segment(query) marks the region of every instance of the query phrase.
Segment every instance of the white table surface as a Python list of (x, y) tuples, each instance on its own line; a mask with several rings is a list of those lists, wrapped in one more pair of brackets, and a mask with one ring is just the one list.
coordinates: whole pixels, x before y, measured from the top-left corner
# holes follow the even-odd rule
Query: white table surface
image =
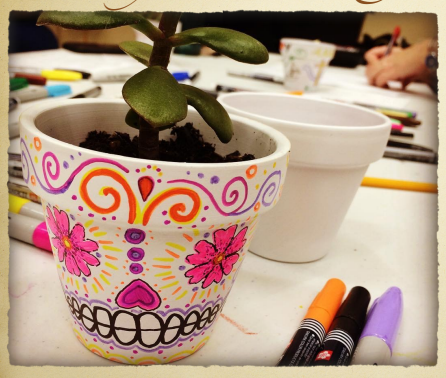
[[(216, 323), (213, 334), (206, 346), (191, 356), (174, 364), (179, 365), (207, 366), (211, 365), (234, 366), (250, 365), (259, 366), (274, 366), (299, 324), (312, 300), (329, 278), (338, 277), (346, 283), (348, 290), (357, 285), (366, 287), (375, 299), (391, 286), (399, 286), (403, 292), (405, 309), (391, 364), (404, 366), (417, 365), (435, 365), (437, 360), (438, 288), (437, 228), (437, 194), (360, 187), (328, 256), (318, 261), (305, 264), (289, 264), (270, 261), (248, 253), (222, 314)], [(83, 347), (76, 339), (69, 324), (71, 318), (61, 291), (52, 254), (10, 238), (9, 315), (9, 350), (11, 364), (18, 365), (94, 366), (114, 365), (118, 363), (98, 357)], [(358, 102), (366, 92), (370, 98), (390, 107), (392, 103), (405, 104), (404, 108), (417, 110), (423, 125), (413, 130), (415, 137), (412, 142), (438, 150), (437, 100), (423, 84), (411, 84), (406, 92), (373, 88), (365, 84), (363, 66), (353, 70), (329, 67), (320, 87), (307, 96), (343, 99), (358, 96)], [(227, 76), (227, 70), (251, 71), (258, 68), (241, 64), (222, 57), (187, 57), (173, 56), (172, 61), (176, 66), (200, 71), (200, 75), (194, 84), (205, 89), (214, 89), (216, 84), (220, 84), (254, 90), (285, 92), (284, 88), (278, 84)], [(366, 176), (436, 183), (438, 166), (383, 158), (370, 166)], [(119, 98), (122, 83), (101, 83), (104, 98)], [(90, 83), (84, 81), (73, 84), (74, 91), (88, 87)], [(266, 67), (274, 68), (280, 57), (273, 55)], [(11, 120), (17, 117), (23, 107), (11, 114)]]

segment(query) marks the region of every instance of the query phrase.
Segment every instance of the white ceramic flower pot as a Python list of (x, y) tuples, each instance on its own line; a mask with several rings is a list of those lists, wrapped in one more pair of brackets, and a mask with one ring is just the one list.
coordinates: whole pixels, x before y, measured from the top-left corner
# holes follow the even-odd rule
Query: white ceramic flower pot
[[(249, 249), (258, 255), (274, 260), (288, 262), (307, 262), (319, 259), (327, 254), (358, 189), (369, 164), (381, 158), (390, 134), (391, 124), (388, 118), (376, 112), (356, 106), (277, 93), (233, 93), (220, 96), (219, 100), (230, 113), (253, 119), (273, 127), (282, 132), (290, 139), (292, 147), (286, 185), (280, 204), (263, 219), (256, 239)], [(274, 239), (268, 237), (271, 232), (281, 241), (278, 249)]]
[[(88, 100), (67, 100), (31, 108), (23, 113), (20, 120), (22, 157), (24, 177), (30, 188), (42, 198), (58, 273), (72, 318), (72, 327), (79, 341), (91, 351), (103, 357), (120, 362), (140, 365), (172, 362), (188, 356), (202, 347), (209, 338), (214, 323), (222, 308), (253, 237), (259, 215), (273, 207), (279, 198), (284, 182), (290, 145), (286, 137), (273, 129), (254, 121), (233, 116), (235, 134), (231, 143), (217, 148), (217, 152), (227, 153), (237, 150), (253, 153), (258, 159), (247, 162), (216, 164), (191, 164), (141, 160), (100, 153), (77, 147), (91, 129), (136, 133), (123, 122), (128, 108), (124, 101)], [(187, 119), (202, 131), (207, 141), (218, 144), (215, 135), (194, 109), (190, 109)], [(168, 136), (168, 130), (161, 135)]]

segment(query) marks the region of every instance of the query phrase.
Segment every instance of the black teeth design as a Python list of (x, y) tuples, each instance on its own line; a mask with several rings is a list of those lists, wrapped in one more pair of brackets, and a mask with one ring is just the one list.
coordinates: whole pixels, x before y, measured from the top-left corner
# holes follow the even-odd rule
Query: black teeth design
[[(84, 303), (80, 305), (75, 297), (66, 296), (67, 303), (73, 316), (80, 321), (89, 332), (97, 332), (103, 339), (108, 339), (112, 337), (121, 345), (128, 346), (137, 343), (147, 348), (153, 348), (160, 344), (167, 345), (174, 343), (180, 336), (187, 336), (212, 324), (222, 307), (220, 303), (212, 307), (208, 307), (202, 312), (195, 310), (188, 313), (185, 318), (179, 313), (171, 313), (165, 321), (160, 315), (153, 312), (144, 312), (139, 314), (135, 314), (124, 310), (119, 310), (113, 313), (107, 309), (94, 304), (92, 308)], [(123, 316), (130, 316), (134, 322), (134, 327), (128, 328), (116, 326), (117, 321), (121, 314), (126, 314)], [(126, 340), (121, 340), (125, 337)]]

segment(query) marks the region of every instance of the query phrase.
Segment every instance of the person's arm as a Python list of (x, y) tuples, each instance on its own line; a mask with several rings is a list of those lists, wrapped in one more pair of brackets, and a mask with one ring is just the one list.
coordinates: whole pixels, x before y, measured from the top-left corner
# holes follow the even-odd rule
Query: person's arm
[(388, 81), (400, 81), (404, 88), (411, 82), (416, 80), (425, 82), (434, 87), (433, 83), (436, 82), (436, 69), (430, 70), (426, 64), (426, 59), (430, 53), (436, 54), (437, 44), (429, 40), (415, 44), (405, 49), (394, 47), (390, 55), (385, 56), (386, 46), (376, 47), (368, 51), (365, 55), (367, 66), (366, 72), (369, 83), (381, 87), (387, 87)]

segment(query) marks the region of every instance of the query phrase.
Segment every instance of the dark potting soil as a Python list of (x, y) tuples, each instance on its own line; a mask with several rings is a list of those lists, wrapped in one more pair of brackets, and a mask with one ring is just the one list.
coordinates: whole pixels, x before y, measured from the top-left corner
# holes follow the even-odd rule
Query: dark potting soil
[[(235, 151), (225, 156), (222, 156), (215, 152), (215, 145), (209, 143), (204, 141), (199, 131), (192, 126), (191, 122), (183, 126), (176, 126), (171, 129), (171, 134), (174, 138), (160, 141), (160, 155), (158, 160), (163, 161), (179, 162), (198, 163), (220, 163), (246, 161), (256, 159), (252, 154), (247, 154), (241, 155), (239, 151)], [(85, 141), (80, 143), (78, 146), (96, 151), (130, 157), (138, 158), (138, 136), (130, 138), (129, 134), (125, 133), (116, 132), (112, 135), (103, 131), (90, 131)]]

